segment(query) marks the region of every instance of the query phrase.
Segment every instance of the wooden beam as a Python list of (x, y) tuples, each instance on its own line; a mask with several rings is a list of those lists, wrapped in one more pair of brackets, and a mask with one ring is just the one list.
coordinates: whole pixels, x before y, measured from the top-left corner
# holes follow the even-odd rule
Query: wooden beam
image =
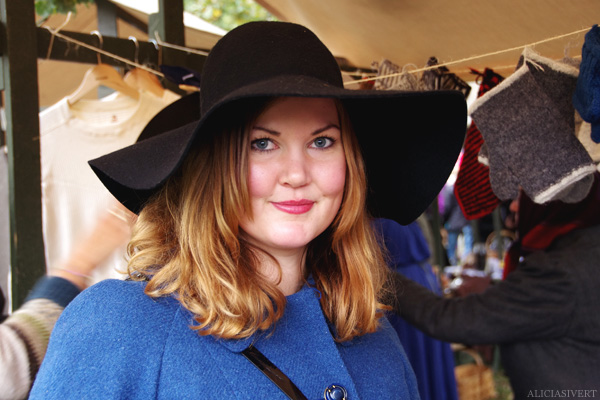
[(183, 0), (159, 0), (159, 12), (156, 14), (151, 14), (149, 18), (149, 37), (154, 39), (156, 31), (162, 40), (162, 41), (182, 46), (185, 46), (185, 36), (183, 18), (183, 14), (184, 10), (183, 5)]
[[(159, 0), (159, 13), (149, 15), (149, 30), (148, 34), (151, 39), (155, 39), (157, 34), (163, 42), (181, 46), (185, 46), (185, 32), (183, 18), (183, 0)], [(163, 48), (161, 60), (163, 64), (185, 66), (184, 54), (171, 48)], [(164, 85), (170, 90), (182, 94), (178, 87), (170, 82)], [(193, 67), (197, 71), (203, 63)]]
[(39, 125), (37, 116), (39, 111), (37, 72), (37, 58), (34, 51), (26, 51), (37, 47), (34, 5), (33, 1), (0, 0), (0, 13), (2, 45), (2, 64), (7, 128), (6, 135), (9, 169), (9, 197), (11, 264), (12, 309), (16, 309), (23, 303), (30, 290), (38, 279), (46, 273), (42, 228)]
[(113, 3), (107, 0), (95, 0), (97, 8), (97, 13), (98, 29), (102, 35), (118, 37), (117, 24), (117, 6)]

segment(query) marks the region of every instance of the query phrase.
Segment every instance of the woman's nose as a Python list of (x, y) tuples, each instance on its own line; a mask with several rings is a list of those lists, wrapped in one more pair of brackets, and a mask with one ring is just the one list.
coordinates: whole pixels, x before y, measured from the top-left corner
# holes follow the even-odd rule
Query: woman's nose
[(310, 161), (307, 155), (300, 151), (294, 151), (285, 155), (282, 165), (282, 169), (280, 177), (280, 184), (295, 187), (300, 187), (310, 183)]

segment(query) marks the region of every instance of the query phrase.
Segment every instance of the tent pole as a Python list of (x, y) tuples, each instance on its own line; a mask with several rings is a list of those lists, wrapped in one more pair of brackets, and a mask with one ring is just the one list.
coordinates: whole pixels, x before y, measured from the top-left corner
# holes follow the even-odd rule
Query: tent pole
[(5, 100), (6, 126), (6, 142), (8, 154), (8, 169), (10, 241), (11, 288), (12, 310), (17, 309), (24, 301), (28, 293), (38, 279), (46, 273), (42, 228), (39, 124), (37, 116), (39, 111), (37, 61), (36, 52), (23, 49), (37, 49), (37, 38), (35, 22), (34, 1), (0, 0), (0, 13), (2, 44), (2, 77)]

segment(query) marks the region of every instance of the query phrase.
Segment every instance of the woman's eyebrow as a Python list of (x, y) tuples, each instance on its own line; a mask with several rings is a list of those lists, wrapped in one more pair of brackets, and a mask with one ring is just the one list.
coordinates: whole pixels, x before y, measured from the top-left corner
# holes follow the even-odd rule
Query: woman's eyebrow
[(328, 130), (332, 128), (337, 128), (335, 129), (341, 130), (339, 126), (335, 124), (332, 123), (324, 127), (313, 132), (312, 135), (317, 135)]
[(280, 136), (280, 132), (269, 129), (259, 126), (255, 126), (251, 129), (256, 130), (260, 130), (275, 136)]
[[(327, 125), (322, 128), (318, 129), (311, 133), (311, 136), (317, 135), (330, 129), (333, 128), (340, 130), (340, 127), (337, 125), (332, 123)], [(255, 126), (251, 129), (256, 130), (260, 130), (272, 135), (276, 136), (280, 136), (280, 132), (273, 130), (260, 126)]]

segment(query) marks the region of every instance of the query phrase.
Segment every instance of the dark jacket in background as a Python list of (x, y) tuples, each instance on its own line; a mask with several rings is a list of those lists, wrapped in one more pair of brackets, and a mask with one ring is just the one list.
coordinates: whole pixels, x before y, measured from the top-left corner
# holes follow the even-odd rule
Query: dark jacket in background
[(550, 390), (553, 398), (572, 398), (571, 390), (588, 390), (588, 397), (600, 396), (600, 225), (573, 231), (558, 239), (546, 250), (532, 253), (503, 281), (491, 287), (481, 294), (474, 294), (461, 298), (443, 299), (398, 274), (394, 276), (397, 295), (393, 309), (401, 316), (430, 335), (441, 340), (471, 344), (500, 344), (502, 363), (511, 383), (516, 399), (539, 397)]

